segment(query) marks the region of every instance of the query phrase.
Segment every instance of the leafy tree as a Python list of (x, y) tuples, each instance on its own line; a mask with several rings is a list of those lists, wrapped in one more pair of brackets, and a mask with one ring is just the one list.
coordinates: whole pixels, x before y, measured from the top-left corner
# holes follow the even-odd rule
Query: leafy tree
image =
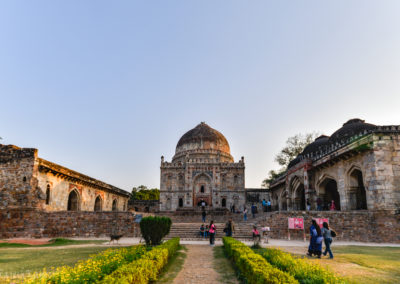
[(131, 198), (133, 200), (159, 200), (160, 194), (159, 189), (155, 188), (151, 189), (148, 189), (147, 186), (141, 185), (137, 187), (135, 187), (132, 189)]
[(316, 132), (301, 134), (297, 134), (287, 139), (285, 147), (275, 156), (275, 161), (282, 167), (279, 171), (270, 170), (267, 178), (262, 181), (262, 187), (268, 188), (270, 185), (270, 183), (286, 170), (290, 162), (300, 154), (308, 144), (312, 143), (320, 134)]
[(304, 149), (307, 145), (313, 142), (319, 135), (317, 132), (312, 132), (314, 133), (298, 134), (288, 138), (286, 142), (286, 146), (276, 155), (275, 160), (280, 166), (287, 167), (290, 161), (297, 157)]

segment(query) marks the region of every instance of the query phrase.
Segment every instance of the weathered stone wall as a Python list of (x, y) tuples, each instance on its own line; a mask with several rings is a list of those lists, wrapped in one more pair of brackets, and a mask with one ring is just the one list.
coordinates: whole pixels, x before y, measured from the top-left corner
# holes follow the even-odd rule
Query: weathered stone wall
[(68, 196), (72, 189), (79, 193), (80, 201), (80, 211), (94, 211), (95, 201), (96, 197), (100, 195), (102, 207), (101, 211), (112, 211), (112, 204), (114, 200), (117, 200), (117, 211), (126, 211), (127, 207), (127, 197), (123, 197), (119, 195), (104, 191), (87, 185), (83, 186), (79, 184), (69, 181), (59, 176), (56, 176), (50, 173), (40, 172), (38, 174), (38, 185), (43, 195), (46, 194), (47, 187), (49, 184), (50, 192), (50, 198), (48, 206), (43, 199), (43, 208), (47, 211), (62, 211), (67, 210), (68, 202)]
[(127, 212), (73, 212), (69, 211), (47, 212), (35, 210), (10, 210), (0, 210), (0, 238), (15, 238), (66, 237), (95, 237), (108, 236), (111, 234), (121, 234), (127, 237), (140, 236), (140, 229), (135, 220), (134, 214)]
[(0, 145), (0, 210), (8, 208), (12, 208), (27, 207), (31, 208), (40, 206), (40, 198), (43, 197), (37, 185), (37, 181), (34, 175), (35, 171), (37, 170), (35, 166), (35, 159), (37, 156), (37, 149), (22, 149), (12, 145)]
[[(298, 211), (278, 212), (271, 215), (264, 221), (260, 222), (259, 226), (268, 226), (271, 228), (270, 237), (278, 239), (288, 239), (288, 218), (303, 217), (305, 224), (305, 232), (308, 237), (312, 218), (329, 218), (329, 225), (336, 231), (338, 235), (335, 240), (370, 242), (400, 243), (400, 215), (394, 211), (382, 210), (380, 211), (359, 211), (337, 212), (327, 211), (323, 212), (313, 211), (308, 212), (304, 211)], [(303, 230), (290, 230), (291, 239), (303, 240)]]

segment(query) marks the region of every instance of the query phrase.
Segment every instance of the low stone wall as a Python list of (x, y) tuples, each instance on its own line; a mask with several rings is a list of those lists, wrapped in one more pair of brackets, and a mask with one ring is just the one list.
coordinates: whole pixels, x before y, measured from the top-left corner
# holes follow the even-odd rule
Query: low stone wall
[[(278, 239), (288, 239), (288, 218), (303, 217), (305, 224), (305, 233), (308, 239), (310, 225), (313, 218), (329, 218), (329, 224), (338, 233), (336, 240), (385, 243), (400, 243), (400, 215), (393, 211), (383, 210), (381, 211), (344, 211), (340, 212), (336, 211), (312, 211), (308, 212), (300, 211), (277, 212), (267, 216), (266, 221), (260, 222), (259, 226), (264, 225), (271, 227), (270, 237)], [(303, 230), (290, 230), (290, 235), (291, 239), (303, 240)]]
[(126, 237), (140, 236), (140, 230), (139, 225), (135, 222), (135, 218), (133, 214), (129, 212), (72, 212), (68, 211), (50, 212), (46, 212), (26, 209), (22, 210), (18, 209), (12, 210), (4, 210), (0, 211), (0, 238), (29, 238), (52, 237), (93, 237), (110, 236), (110, 234), (121, 234)]

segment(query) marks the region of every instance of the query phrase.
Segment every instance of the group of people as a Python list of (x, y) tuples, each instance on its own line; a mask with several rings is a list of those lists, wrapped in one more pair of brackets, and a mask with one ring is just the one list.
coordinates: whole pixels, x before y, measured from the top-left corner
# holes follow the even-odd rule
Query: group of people
[[(312, 256), (314, 255), (321, 259), (321, 253), (325, 256), (329, 253), (329, 258), (333, 258), (333, 254), (331, 249), (332, 239), (336, 234), (329, 226), (327, 222), (323, 222), (322, 229), (317, 223), (313, 218), (310, 228), (310, 242), (307, 255)], [(322, 244), (323, 240), (325, 244), (325, 251), (322, 253)]]
[(214, 220), (211, 220), (209, 225), (204, 226), (204, 224), (203, 223), (200, 227), (199, 234), (204, 238), (205, 238), (209, 237), (210, 245), (214, 245), (215, 241), (216, 226), (215, 225), (213, 221)]

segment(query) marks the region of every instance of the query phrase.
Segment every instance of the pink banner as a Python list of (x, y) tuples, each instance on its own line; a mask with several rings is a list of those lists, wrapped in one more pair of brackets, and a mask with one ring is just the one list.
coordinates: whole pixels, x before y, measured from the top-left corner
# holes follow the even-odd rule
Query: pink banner
[(323, 226), (323, 222), (327, 222), (329, 226), (329, 219), (327, 218), (315, 218), (315, 219), (317, 223), (320, 227), (321, 229)]
[(303, 218), (288, 218), (288, 228), (291, 229), (304, 229), (304, 222)]

